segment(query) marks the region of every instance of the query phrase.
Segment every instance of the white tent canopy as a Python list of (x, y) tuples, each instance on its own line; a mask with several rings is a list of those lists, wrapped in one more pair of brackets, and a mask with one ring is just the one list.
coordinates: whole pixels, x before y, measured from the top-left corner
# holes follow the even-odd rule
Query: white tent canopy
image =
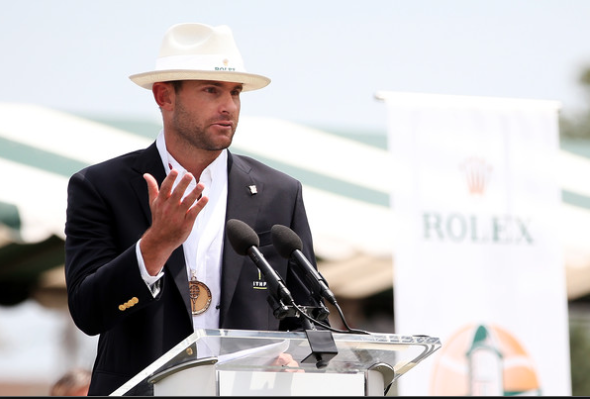
[[(360, 298), (391, 289), (393, 282), (392, 228), (395, 214), (389, 206), (390, 180), (392, 164), (388, 151), (333, 134), (278, 119), (243, 117), (232, 146), (232, 151), (258, 157), (278, 168), (294, 175), (303, 182), (305, 199), (321, 271), (335, 294), (343, 298)], [(67, 179), (80, 167), (147, 146), (155, 139), (157, 132), (150, 138), (61, 112), (29, 104), (0, 103), (0, 185), (0, 246), (13, 242), (28, 243), (39, 242), (53, 235), (64, 238)], [(566, 265), (569, 297), (574, 298), (590, 293), (590, 246), (585, 242), (590, 235), (590, 206), (563, 203), (560, 227)], [(559, 175), (563, 190), (590, 198), (590, 185), (586, 182), (590, 172), (590, 160), (560, 150)], [(20, 226), (6, 222), (15, 216), (5, 212), (13, 208), (17, 210)]]

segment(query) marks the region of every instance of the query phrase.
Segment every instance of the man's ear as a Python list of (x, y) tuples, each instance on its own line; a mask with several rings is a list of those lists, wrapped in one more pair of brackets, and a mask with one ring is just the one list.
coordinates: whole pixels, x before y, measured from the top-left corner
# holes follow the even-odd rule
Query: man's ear
[(162, 109), (170, 110), (173, 104), (174, 96), (175, 94), (173, 86), (169, 83), (165, 82), (155, 82), (152, 87), (152, 92), (155, 100), (159, 107)]

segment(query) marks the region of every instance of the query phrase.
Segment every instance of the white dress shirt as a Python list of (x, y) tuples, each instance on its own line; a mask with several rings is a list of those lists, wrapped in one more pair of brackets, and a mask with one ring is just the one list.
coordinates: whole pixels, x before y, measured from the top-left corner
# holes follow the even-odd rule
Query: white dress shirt
[[(223, 150), (219, 157), (208, 166), (202, 173), (200, 180), (205, 186), (203, 195), (208, 197), (209, 201), (197, 217), (191, 233), (183, 245), (188, 279), (190, 279), (193, 271), (195, 271), (197, 279), (208, 286), (211, 292), (212, 300), (208, 310), (198, 315), (193, 315), (193, 329), (210, 328), (214, 329), (219, 328), (219, 310), (221, 286), (221, 262), (223, 247), (223, 237), (227, 198), (227, 150)], [(174, 188), (186, 171), (168, 152), (165, 146), (164, 133), (162, 130), (157, 137), (156, 144), (167, 175), (172, 168), (178, 170), (179, 176), (174, 184)], [(159, 285), (155, 283), (164, 275), (162, 271), (156, 276), (150, 276), (147, 272), (139, 247), (139, 241), (136, 248), (140, 270), (145, 281), (156, 296), (159, 291)], [(185, 195), (194, 189), (197, 183), (194, 179), (186, 189)]]

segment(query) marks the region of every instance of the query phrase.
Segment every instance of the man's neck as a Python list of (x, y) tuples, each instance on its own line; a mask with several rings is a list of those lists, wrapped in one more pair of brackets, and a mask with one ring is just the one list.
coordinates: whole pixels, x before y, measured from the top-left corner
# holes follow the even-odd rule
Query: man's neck
[(195, 148), (191, 146), (186, 145), (186, 143), (173, 140), (169, 140), (168, 136), (165, 136), (166, 147), (168, 152), (173, 156), (175, 160), (194, 176), (197, 181), (198, 181), (202, 173), (211, 163), (217, 159), (223, 150), (212, 151)]

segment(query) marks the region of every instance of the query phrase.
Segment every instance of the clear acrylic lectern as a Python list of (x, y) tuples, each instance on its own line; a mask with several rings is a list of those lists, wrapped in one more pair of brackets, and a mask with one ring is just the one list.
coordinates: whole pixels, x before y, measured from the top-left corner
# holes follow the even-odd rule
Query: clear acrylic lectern
[[(196, 331), (111, 394), (111, 396), (130, 395), (139, 386), (153, 385), (154, 396), (384, 396), (395, 381), (441, 347), (440, 339), (421, 335), (409, 336), (379, 333), (336, 333), (325, 330), (292, 332), (205, 329)], [(280, 353), (289, 353), (299, 363), (298, 367), (283, 368), (272, 364)]]

